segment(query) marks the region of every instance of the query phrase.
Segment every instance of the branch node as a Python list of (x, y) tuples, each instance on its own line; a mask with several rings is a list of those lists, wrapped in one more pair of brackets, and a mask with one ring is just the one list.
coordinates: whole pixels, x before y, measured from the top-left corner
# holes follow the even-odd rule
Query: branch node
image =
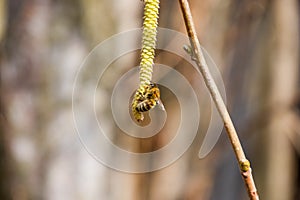
[(250, 161), (246, 159), (245, 160), (241, 160), (239, 163), (241, 171), (243, 172), (247, 172), (250, 168)]

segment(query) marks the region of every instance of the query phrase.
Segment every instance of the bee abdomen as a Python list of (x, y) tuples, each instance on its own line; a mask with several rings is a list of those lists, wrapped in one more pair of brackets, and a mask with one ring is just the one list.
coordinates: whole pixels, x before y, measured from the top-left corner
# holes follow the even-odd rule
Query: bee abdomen
[(142, 102), (141, 102), (137, 105), (136, 110), (139, 112), (146, 112), (152, 109), (155, 105), (155, 101), (147, 100)]

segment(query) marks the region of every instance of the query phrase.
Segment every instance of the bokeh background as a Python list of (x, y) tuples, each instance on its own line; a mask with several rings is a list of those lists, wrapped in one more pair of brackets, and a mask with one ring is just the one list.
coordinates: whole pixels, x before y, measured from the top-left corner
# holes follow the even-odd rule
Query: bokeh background
[[(100, 42), (119, 32), (141, 27), (142, 21), (143, 3), (138, 0), (0, 0), (1, 87), (0, 165), (0, 199), (7, 200), (45, 199), (54, 200), (83, 199), (122, 200), (221, 200), (248, 199), (229, 140), (224, 131), (212, 152), (202, 160), (197, 155), (206, 127), (207, 121), (201, 122), (199, 133), (192, 146), (180, 159), (170, 166), (158, 171), (144, 174), (129, 174), (115, 171), (100, 164), (88, 154), (80, 143), (75, 132), (72, 114), (72, 87), (76, 72), (86, 55)], [(213, 58), (222, 74), (226, 89), (228, 107), (247, 155), (251, 160), (254, 176), (262, 200), (300, 200), (300, 123), (299, 22), (300, 0), (190, 0), (190, 4), (201, 43)], [(172, 138), (173, 131), (161, 132), (157, 136), (146, 139), (134, 139), (123, 135), (112, 121), (110, 137), (115, 143), (137, 152), (148, 152), (160, 148)], [(159, 26), (186, 33), (178, 2), (173, 0), (162, 0), (161, 4)], [(156, 61), (170, 66), (183, 73), (193, 85), (199, 78), (185, 61), (168, 53), (158, 51)], [(116, 80), (125, 72), (139, 63), (139, 52), (134, 52), (113, 63), (119, 67), (106, 73), (107, 80)], [(162, 89), (162, 98), (171, 121), (168, 125), (176, 130), (178, 121), (178, 101), (167, 89)], [(104, 86), (99, 94), (108, 97), (113, 86), (103, 81)], [(209, 119), (210, 112), (203, 110), (203, 119)], [(94, 71), (86, 75), (86, 83), (82, 81), (82, 88), (88, 83), (88, 78)], [(82, 108), (84, 116), (84, 102)], [(87, 132), (91, 131), (87, 125)]]

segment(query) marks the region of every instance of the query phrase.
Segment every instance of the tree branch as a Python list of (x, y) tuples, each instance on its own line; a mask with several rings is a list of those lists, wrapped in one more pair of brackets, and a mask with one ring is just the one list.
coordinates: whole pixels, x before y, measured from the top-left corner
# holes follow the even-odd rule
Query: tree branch
[(250, 200), (259, 200), (258, 194), (252, 174), (250, 163), (246, 158), (241, 144), (234, 126), (230, 116), (224, 102), (216, 85), (211, 75), (208, 67), (202, 52), (193, 21), (189, 5), (187, 0), (179, 0), (187, 31), (193, 51), (195, 58), (195, 60), (202, 75), (206, 85), (210, 93), (219, 113), (224, 123), (225, 128), (232, 145), (234, 152), (238, 161), (241, 174), (246, 186)]

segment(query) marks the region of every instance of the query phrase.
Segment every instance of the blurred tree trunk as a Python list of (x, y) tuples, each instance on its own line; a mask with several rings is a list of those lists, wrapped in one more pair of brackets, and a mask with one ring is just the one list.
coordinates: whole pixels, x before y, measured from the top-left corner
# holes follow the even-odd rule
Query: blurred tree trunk
[[(16, 169), (15, 174), (11, 174), (11, 180), (16, 176), (13, 192), (14, 199), (44, 199), (45, 178), (49, 153), (46, 144), (46, 132), (47, 124), (49, 120), (48, 116), (51, 115), (51, 106), (49, 90), (49, 74), (45, 58), (46, 54), (47, 34), (48, 22), (47, 13), (48, 7), (42, 4), (30, 0), (22, 1), (12, 0), (8, 2), (7, 8), (8, 12), (5, 36), (3, 60), (3, 67), (1, 70), (3, 77), (2, 81), (5, 92), (5, 98), (4, 103), (7, 110), (7, 121), (5, 124), (10, 126), (8, 132), (13, 143), (7, 143), (1, 147), (9, 146), (16, 161), (15, 165), (7, 167)], [(7, 161), (7, 165), (12, 164)]]
[[(293, 99), (296, 93), (299, 58), (298, 33), (299, 26), (298, 15), (298, 2), (294, 0), (288, 1), (231, 1), (227, 21), (228, 25), (223, 44), (224, 54), (223, 58), (227, 63), (226, 71), (228, 84), (227, 94), (230, 102), (231, 113), (246, 152), (253, 164), (253, 171), (261, 199), (293, 199), (295, 178), (295, 171), (294, 152), (288, 137), (293, 127), (291, 118)], [(213, 192), (212, 199), (248, 199), (244, 194), (244, 189), (236, 168), (233, 164), (234, 160), (232, 155), (230, 160), (223, 158), (216, 176), (232, 183), (228, 188), (224, 183), (216, 182)], [(239, 190), (232, 191), (233, 187)]]
[[(4, 100), (3, 95), (4, 97), (4, 91), (2, 87), (2, 83), (0, 83), (0, 159), (0, 199), (5, 199), (9, 200), (14, 198), (12, 193), (13, 189), (14, 173), (14, 167), (10, 150), (10, 139), (8, 129), (9, 126), (7, 118)], [(0, 63), (0, 71), (2, 67)], [(1, 54), (0, 57), (2, 56)]]
[(296, 177), (294, 172), (296, 171), (295, 152), (289, 140), (289, 136), (295, 126), (293, 123), (293, 103), (296, 96), (297, 90), (299, 63), (299, 43), (297, 42), (299, 38), (299, 16), (298, 1), (294, 0), (285, 1), (277, 0), (272, 2), (269, 18), (270, 24), (264, 36), (261, 40), (261, 48), (264, 49), (267, 55), (261, 52), (263, 56), (267, 59), (262, 61), (261, 79), (257, 80), (263, 86), (259, 92), (261, 98), (260, 113), (260, 119), (265, 121), (258, 144), (257, 158), (259, 161), (259, 166), (256, 171), (256, 176), (259, 181), (259, 186), (262, 199), (283, 200), (281, 199), (292, 200), (295, 194), (295, 185)]
[[(15, 170), (10, 149), (11, 139), (10, 141), (9, 125), (7, 117), (7, 110), (4, 96), (6, 91), (3, 87), (2, 78), (1, 76), (0, 81), (0, 199), (5, 199), (9, 200), (13, 199), (13, 190), (14, 176)], [(6, 31), (7, 15), (7, 9), (6, 11), (7, 4), (6, 0), (1, 0), (0, 3), (0, 72), (2, 72), (3, 68), (4, 49), (3, 46)]]
[[(0, 164), (0, 199), (6, 199), (8, 200), (13, 199), (13, 195), (12, 190), (13, 192), (14, 171), (14, 167), (11, 156), (10, 147), (10, 140), (8, 132), (8, 122), (6, 116), (6, 112), (4, 108), (4, 104), (3, 97), (2, 93), (4, 93), (2, 89), (0, 89), (0, 142), (0, 159), (1, 157)], [(1, 83), (0, 86), (1, 88)]]

